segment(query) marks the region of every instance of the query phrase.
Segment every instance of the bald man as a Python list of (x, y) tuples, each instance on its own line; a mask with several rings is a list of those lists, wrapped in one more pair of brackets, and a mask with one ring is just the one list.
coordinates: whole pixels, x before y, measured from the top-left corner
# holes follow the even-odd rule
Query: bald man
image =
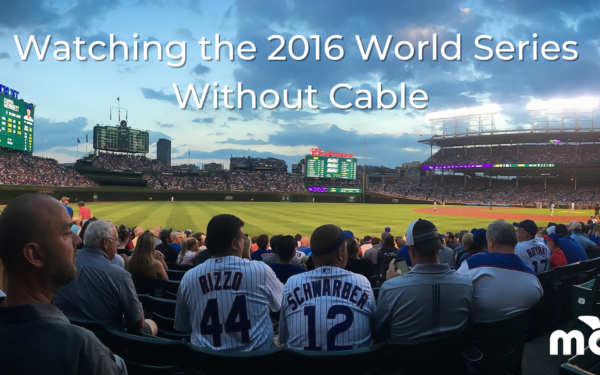
[(0, 254), (8, 280), (7, 296), (0, 308), (0, 352), (2, 356), (2, 368), (20, 373), (69, 374), (121, 374), (126, 373), (116, 362), (122, 363), (90, 331), (71, 324), (64, 314), (50, 303), (55, 292), (76, 278), (77, 270), (75, 263), (76, 248), (81, 239), (71, 230), (72, 221), (64, 207), (55, 199), (45, 195), (29, 194), (18, 197), (8, 205), (0, 217)]

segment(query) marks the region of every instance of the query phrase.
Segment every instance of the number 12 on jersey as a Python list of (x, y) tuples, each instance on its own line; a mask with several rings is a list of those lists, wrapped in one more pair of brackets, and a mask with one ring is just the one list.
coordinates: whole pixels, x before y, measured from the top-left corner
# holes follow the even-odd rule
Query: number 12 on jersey
[[(249, 332), (252, 324), (248, 318), (248, 311), (245, 295), (237, 295), (233, 302), (225, 322), (225, 332), (228, 333), (240, 332), (241, 336), (241, 343), (247, 343), (251, 340)], [(223, 332), (223, 325), (220, 320), (218, 302), (217, 298), (213, 298), (208, 300), (201, 320), (200, 329), (202, 335), (212, 335), (213, 343), (213, 347), (221, 347), (222, 343), (221, 336)]]
[[(352, 345), (345, 345), (336, 346), (336, 337), (351, 328), (354, 321), (354, 313), (350, 307), (343, 305), (334, 305), (329, 308), (326, 317), (328, 319), (336, 319), (337, 315), (344, 315), (345, 319), (341, 322), (331, 327), (327, 332), (327, 351), (346, 350), (353, 349)], [(304, 309), (304, 314), (307, 318), (308, 340), (308, 346), (304, 346), (304, 350), (317, 351), (321, 351), (321, 346), (317, 346), (316, 341), (316, 306), (306, 306)]]

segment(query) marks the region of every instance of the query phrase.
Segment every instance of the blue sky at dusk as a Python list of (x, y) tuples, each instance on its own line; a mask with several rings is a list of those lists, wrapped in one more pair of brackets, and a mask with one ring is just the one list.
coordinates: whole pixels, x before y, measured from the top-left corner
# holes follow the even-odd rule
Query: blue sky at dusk
[[(416, 142), (430, 134), (430, 126), (425, 117), (430, 112), (496, 103), (501, 108), (495, 122), (501, 130), (526, 126), (531, 119), (524, 106), (532, 99), (571, 98), (589, 96), (600, 97), (600, 3), (592, 1), (393, 1), (199, 0), (47, 0), (0, 0), (2, 15), (0, 26), (0, 84), (16, 89), (25, 101), (35, 103), (34, 154), (55, 158), (62, 162), (75, 162), (77, 137), (91, 139), (94, 124), (116, 125), (117, 111), (109, 109), (119, 104), (127, 110), (130, 127), (150, 131), (150, 157), (156, 157), (156, 140), (168, 137), (172, 142), (174, 164), (188, 163), (188, 149), (192, 163), (220, 162), (228, 165), (230, 155), (284, 158), (291, 166), (314, 148), (363, 155), (363, 138), (367, 141), (367, 164), (392, 166), (429, 157), (430, 148)], [(306, 90), (309, 85), (319, 91), (314, 100), (320, 109), (310, 109), (304, 94), (303, 110), (290, 110), (281, 105), (276, 109), (250, 109), (250, 100), (244, 100), (244, 109), (213, 108), (212, 92), (202, 110), (197, 109), (192, 99), (185, 111), (179, 108), (172, 84), (178, 84), (183, 95), (189, 84), (194, 84), (199, 92), (214, 81), (236, 90), (238, 81), (258, 94), (265, 90), (289, 90), (294, 103), (297, 90)], [(335, 96), (339, 103), (354, 102), (360, 89), (376, 94), (378, 82), (399, 94), (402, 82), (409, 90), (423, 89), (429, 97), (426, 109), (357, 109), (339, 110), (330, 103), (329, 92), (339, 83), (351, 85), (354, 91), (342, 90)], [(432, 48), (426, 49), (423, 60), (400, 61), (394, 54), (394, 46), (401, 41), (432, 41), (432, 34), (438, 34), (439, 45), (462, 36), (461, 61), (432, 60)], [(524, 59), (479, 61), (473, 56), (487, 54), (473, 43), (480, 34), (494, 37), (482, 43), (493, 48), (502, 40), (518, 45), (519, 41), (538, 42), (538, 61), (533, 61), (531, 46), (525, 50)], [(116, 49), (116, 60), (92, 61), (86, 47), (82, 48), (88, 61), (77, 61), (73, 42), (77, 36), (89, 44), (98, 40), (110, 44), (110, 34), (130, 46), (129, 61), (123, 60), (123, 48)], [(281, 35), (288, 41), (295, 35), (305, 36), (312, 50), (304, 61), (292, 61), (286, 47), (282, 54), (288, 61), (267, 61), (280, 42), (266, 40), (270, 35)], [(243, 41), (253, 42), (257, 50), (254, 61), (222, 58), (228, 55), (228, 48), (221, 49), (222, 61), (215, 61), (214, 40), (217, 33), (236, 47)], [(541, 59), (540, 45), (552, 40), (562, 47), (566, 41), (576, 41), (578, 57), (575, 61)], [(373, 34), (384, 44), (390, 34), (394, 38), (386, 61), (381, 61), (374, 50), (368, 62), (363, 60), (355, 38), (358, 34), (366, 45)], [(27, 61), (22, 61), (14, 37), (18, 35), (23, 46), (33, 34), (42, 45), (47, 35), (53, 36), (44, 61), (39, 61), (33, 49)], [(158, 61), (155, 48), (150, 50), (149, 61), (133, 61), (133, 42), (156, 41), (163, 46), (163, 61)], [(341, 35), (345, 56), (338, 62), (325, 58), (323, 44), (330, 35)], [(167, 65), (179, 62), (166, 56), (166, 46), (170, 41), (187, 42), (186, 64), (176, 68)], [(55, 61), (55, 41), (71, 43), (71, 61)], [(203, 36), (214, 44), (206, 49), (212, 61), (203, 60), (198, 42)], [(321, 38), (321, 61), (316, 61), (313, 34)], [(95, 49), (96, 54), (109, 54), (109, 47)], [(294, 53), (302, 54), (301, 42), (294, 44)], [(85, 151), (85, 142), (78, 146), (80, 157)]]

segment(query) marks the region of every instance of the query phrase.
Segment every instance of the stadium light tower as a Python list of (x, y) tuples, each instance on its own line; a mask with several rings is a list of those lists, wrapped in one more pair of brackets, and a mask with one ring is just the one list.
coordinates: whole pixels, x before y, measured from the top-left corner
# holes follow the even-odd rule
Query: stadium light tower
[(447, 136), (462, 136), (471, 134), (494, 133), (496, 129), (495, 128), (494, 114), (498, 113), (500, 107), (496, 104), (486, 104), (486, 105), (475, 107), (446, 110), (427, 114), (426, 119), (430, 121), (431, 127), (432, 137), (439, 136), (443, 138)]
[(600, 99), (592, 97), (581, 97), (583, 98), (563, 99), (539, 100), (532, 99), (525, 108), (531, 113), (531, 131), (538, 130), (553, 131), (576, 130), (574, 131), (584, 130), (593, 131), (593, 110), (598, 108)]

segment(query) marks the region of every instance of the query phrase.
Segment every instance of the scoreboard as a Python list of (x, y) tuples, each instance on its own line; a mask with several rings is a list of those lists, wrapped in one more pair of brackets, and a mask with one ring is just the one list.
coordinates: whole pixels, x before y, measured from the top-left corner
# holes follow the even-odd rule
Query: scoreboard
[(319, 178), (342, 179), (349, 179), (351, 180), (356, 179), (357, 158), (352, 158), (332, 157), (326, 156), (306, 156), (306, 178)]
[(309, 186), (308, 189), (309, 192), (322, 193), (346, 193), (361, 194), (363, 190), (362, 188), (347, 188), (325, 187), (317, 187)]
[(33, 152), (34, 104), (26, 103), (11, 96), (0, 93), (0, 100), (3, 104), (0, 108), (0, 147), (5, 147), (27, 152)]
[(127, 126), (127, 121), (121, 121), (119, 126), (105, 126), (95, 125), (93, 133), (93, 148), (99, 150), (135, 153), (149, 153), (149, 134), (147, 131), (143, 131), (132, 129)]

